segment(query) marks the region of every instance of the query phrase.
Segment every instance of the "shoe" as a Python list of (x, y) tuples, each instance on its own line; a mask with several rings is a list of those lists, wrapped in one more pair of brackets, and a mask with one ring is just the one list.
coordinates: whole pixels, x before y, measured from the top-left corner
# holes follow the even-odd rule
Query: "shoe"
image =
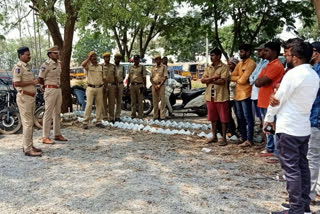
[(284, 210), (282, 211), (274, 212), (270, 212), (270, 214), (288, 214), (289, 213), (288, 210)]
[(257, 156), (262, 157), (268, 157), (273, 156), (273, 153), (271, 152), (266, 151), (268, 150), (262, 150), (264, 151), (260, 152), (261, 153)]
[(95, 125), (97, 126), (96, 127), (100, 128), (104, 128), (106, 127), (102, 124), (100, 123)]
[(52, 140), (48, 138), (42, 138), (42, 143), (47, 144), (53, 144), (56, 143)]
[(84, 129), (88, 129), (88, 125), (87, 124), (83, 124), (82, 127)]
[(222, 141), (217, 145), (222, 146), (226, 146), (227, 144), (227, 142), (226, 141)]
[(120, 120), (121, 122), (120, 118), (115, 118), (115, 121), (119, 122)]
[(266, 163), (276, 164), (274, 163), (279, 163), (280, 162), (278, 158), (273, 156), (270, 157), (265, 160)]
[(211, 144), (215, 142), (218, 142), (217, 138), (211, 138), (207, 140), (206, 143), (207, 144)]
[(41, 157), (42, 155), (42, 153), (40, 152), (38, 152), (33, 149), (30, 150), (26, 152), (25, 153), (26, 156), (37, 157)]
[(54, 140), (63, 141), (69, 141), (61, 135), (58, 135), (54, 137)]
[[(287, 203), (282, 203), (281, 206), (284, 210), (289, 210), (290, 209), (290, 205)], [(311, 213), (310, 207), (307, 207), (306, 209), (305, 207), (304, 214), (312, 214), (312, 211)]]
[(253, 145), (250, 141), (246, 140), (246, 141), (240, 144), (239, 146), (244, 148), (245, 147), (251, 147)]
[(40, 152), (41, 154), (42, 150), (33, 146), (32, 145), (32, 149), (37, 152)]

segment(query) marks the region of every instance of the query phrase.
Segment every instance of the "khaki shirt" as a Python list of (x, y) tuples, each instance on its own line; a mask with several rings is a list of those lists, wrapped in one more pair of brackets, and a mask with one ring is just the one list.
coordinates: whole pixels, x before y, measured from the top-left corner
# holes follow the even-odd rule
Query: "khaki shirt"
[(251, 74), (254, 70), (256, 66), (256, 63), (250, 58), (247, 59), (238, 63), (235, 68), (231, 75), (230, 80), (237, 83), (236, 84), (234, 100), (240, 101), (245, 99), (251, 96), (252, 86), (250, 85), (249, 78)]
[(115, 67), (113, 64), (107, 64), (109, 65), (103, 64), (102, 63), (104, 78), (107, 82), (108, 83), (115, 83), (116, 76), (116, 72)]
[(166, 79), (164, 78), (167, 77), (168, 77), (168, 73), (167, 66), (166, 66), (162, 64), (160, 66), (156, 66), (158, 65), (153, 66), (151, 71), (150, 80), (151, 80), (157, 84)]
[(124, 66), (120, 65), (116, 66), (118, 65), (115, 65), (116, 69), (116, 73), (118, 80), (119, 83), (122, 83), (125, 78), (125, 71)]
[[(32, 81), (36, 78), (34, 78), (34, 74), (31, 69), (30, 67), (27, 63), (20, 61), (19, 61), (14, 67), (12, 71), (13, 73), (13, 82), (21, 82)], [(36, 93), (36, 86), (34, 85), (29, 85), (27, 86), (21, 87), (17, 87), (15, 88), (19, 91), (21, 90), (26, 91), (32, 93)]]
[(209, 78), (217, 75), (221, 77), (220, 78), (225, 80), (225, 81), (224, 85), (208, 84), (206, 89), (205, 96), (205, 100), (207, 101), (211, 101), (212, 94), (212, 87), (214, 87), (214, 102), (224, 102), (229, 100), (228, 83), (229, 73), (229, 67), (225, 64), (221, 63), (216, 66), (210, 65), (209, 66), (205, 68), (204, 74), (202, 78)]
[(146, 76), (146, 70), (145, 66), (141, 65), (135, 66), (136, 65), (132, 65), (131, 67), (130, 65), (129, 72), (129, 78), (131, 83), (143, 83), (143, 81)]
[(60, 86), (61, 65), (60, 61), (56, 62), (51, 59), (50, 59), (41, 65), (39, 76), (39, 77), (44, 79), (44, 85), (55, 85)]
[(103, 84), (103, 73), (102, 66), (100, 65), (92, 65), (92, 63), (88, 63), (86, 67), (85, 68), (85, 74), (87, 78), (87, 84), (94, 85), (98, 86)]

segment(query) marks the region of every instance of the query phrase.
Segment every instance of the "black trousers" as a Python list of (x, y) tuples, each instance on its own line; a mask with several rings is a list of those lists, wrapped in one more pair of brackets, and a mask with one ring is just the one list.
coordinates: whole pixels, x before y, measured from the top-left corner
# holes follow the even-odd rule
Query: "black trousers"
[(310, 191), (310, 172), (307, 157), (309, 136), (298, 137), (282, 133), (277, 133), (277, 148), (279, 160), (286, 177), (287, 186), (287, 190), (289, 194), (289, 199), (290, 207), (289, 214), (303, 214), (305, 209), (309, 208), (310, 203), (310, 199), (309, 195)]

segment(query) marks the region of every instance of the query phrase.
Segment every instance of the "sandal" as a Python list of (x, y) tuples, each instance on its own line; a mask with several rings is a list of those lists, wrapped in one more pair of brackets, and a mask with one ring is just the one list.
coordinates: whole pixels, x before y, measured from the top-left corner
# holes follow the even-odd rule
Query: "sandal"
[(226, 141), (222, 141), (217, 145), (222, 146), (226, 146), (227, 144), (227, 142)]
[(251, 147), (253, 144), (249, 141), (248, 140), (239, 145), (241, 147)]
[(217, 138), (211, 138), (207, 140), (206, 143), (207, 144), (211, 144), (219, 141), (218, 140)]

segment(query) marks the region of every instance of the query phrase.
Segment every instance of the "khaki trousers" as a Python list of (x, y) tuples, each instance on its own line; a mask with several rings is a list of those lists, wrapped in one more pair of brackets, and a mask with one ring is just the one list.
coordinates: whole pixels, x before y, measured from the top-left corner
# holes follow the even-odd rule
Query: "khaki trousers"
[(109, 109), (108, 107), (109, 118), (108, 116), (109, 121), (114, 121), (115, 119), (115, 97), (116, 89), (116, 85), (111, 85), (107, 86), (108, 91), (107, 94)]
[[(135, 118), (136, 117), (137, 105), (138, 105), (138, 116), (140, 119), (143, 118), (143, 95), (144, 94), (140, 93), (140, 88), (144, 87), (143, 86), (142, 84), (138, 85), (132, 85), (130, 86), (131, 104), (131, 108), (132, 112), (131, 116)], [(138, 104), (137, 103), (138, 101)]]
[(52, 119), (53, 121), (53, 130), (54, 136), (56, 136), (61, 135), (60, 126), (61, 120), (60, 115), (61, 111), (62, 99), (62, 93), (60, 88), (46, 88), (44, 93), (45, 105), (45, 111), (43, 119), (43, 138), (49, 138), (51, 127)]
[(108, 90), (109, 89), (105, 88), (103, 90), (103, 110), (102, 108), (103, 112), (102, 113), (103, 119), (108, 120)]
[(18, 93), (17, 95), (17, 99), (16, 99), (18, 106), (22, 122), (23, 128), (23, 144), (24, 152), (27, 152), (31, 150), (33, 145), (33, 133), (34, 121), (35, 101), (35, 97), (30, 97), (32, 96), (25, 95)]
[(161, 99), (160, 112), (160, 119), (165, 119), (165, 109), (166, 105), (165, 92), (165, 85), (162, 85), (157, 91), (154, 86), (152, 86), (152, 90), (153, 104), (153, 110), (154, 108), (153, 117), (154, 119), (158, 119), (159, 115), (158, 110), (159, 112), (159, 106), (158, 108), (159, 102)]
[(96, 108), (96, 124), (101, 124), (103, 109), (103, 87), (97, 88), (87, 87), (86, 92), (87, 102), (85, 110), (85, 112), (83, 124), (88, 124), (92, 110), (93, 101), (95, 100)]
[(123, 95), (123, 91), (124, 87), (123, 84), (121, 84), (117, 87), (115, 96), (116, 98), (116, 109), (115, 118), (120, 118), (121, 113), (122, 99)]

